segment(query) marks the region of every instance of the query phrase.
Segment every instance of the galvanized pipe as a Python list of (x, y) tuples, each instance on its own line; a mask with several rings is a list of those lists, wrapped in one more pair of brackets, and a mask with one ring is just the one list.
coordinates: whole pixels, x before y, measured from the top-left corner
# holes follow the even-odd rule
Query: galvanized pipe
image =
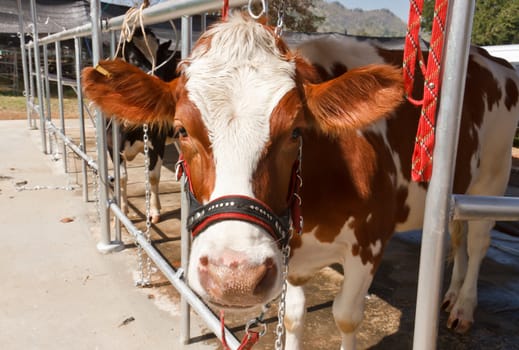
[(40, 54), (38, 41), (37, 18), (35, 0), (30, 0), (31, 13), (33, 29), (34, 51), (35, 76), (36, 80), (38, 98), (39, 102), (39, 109), (38, 109), (40, 120), (40, 129), (42, 149), (43, 153), (47, 154), (48, 152), (47, 147), (45, 119), (44, 112), (43, 89), (41, 78), (41, 73)]
[[(81, 38), (74, 38), (75, 50), (75, 66), (76, 80), (78, 88), (76, 92), (77, 96), (79, 119), (80, 146), (81, 151), (86, 153), (86, 138), (85, 125), (84, 110), (83, 93), (81, 87), (81, 78), (82, 60), (81, 62), (82, 53)], [(82, 172), (82, 190), (83, 200), (87, 203), (89, 199), (88, 190), (88, 176), (87, 165), (85, 161), (81, 162)]]
[(17, 0), (18, 11), (19, 23), (19, 30), (18, 37), (20, 41), (20, 46), (22, 65), (23, 77), (24, 85), (24, 89), (23, 93), (26, 99), (27, 111), (27, 120), (29, 128), (32, 128), (31, 111), (29, 107), (29, 101), (30, 91), (28, 91), (29, 83), (28, 71), (27, 62), (27, 58), (25, 46), (25, 31), (23, 19), (23, 10), (21, 0)]
[[(143, 10), (143, 24), (148, 25), (164, 22), (174, 18), (179, 18), (183, 16), (189, 16), (201, 13), (214, 11), (222, 8), (222, 0), (170, 0), (153, 5)], [(91, 22), (84, 25), (53, 34), (40, 39), (39, 44), (51, 43), (55, 41), (71, 39), (77, 37), (89, 36), (93, 28)], [(103, 22), (102, 31), (120, 30), (124, 21), (124, 15), (111, 18)], [(249, 0), (230, 0), (228, 5), (232, 8), (239, 7), (247, 4)]]
[[(109, 253), (117, 250), (121, 250), (123, 246), (121, 242), (116, 242), (111, 240), (110, 223), (110, 213), (108, 205), (108, 187), (106, 182), (108, 178), (107, 161), (106, 124), (104, 116), (100, 110), (96, 108), (95, 116), (96, 122), (96, 136), (97, 152), (98, 176), (99, 180), (98, 187), (98, 194), (100, 222), (100, 241), (97, 245), (97, 249), (103, 253)], [(97, 64), (102, 56), (101, 26), (100, 15), (100, 0), (92, 0), (90, 4), (90, 12), (92, 27), (92, 35), (93, 65)]]
[[(188, 263), (190, 251), (190, 242), (191, 238), (187, 229), (187, 214), (189, 211), (187, 196), (184, 190), (185, 177), (183, 176), (181, 180), (181, 261), (181, 266), (184, 271), (188, 271)], [(181, 58), (187, 58), (191, 51), (192, 39), (192, 17), (184, 16), (181, 19)], [(181, 294), (180, 305), (181, 317), (180, 334), (180, 342), (183, 344), (188, 344), (190, 337), (190, 308), (185, 296)]]
[(451, 198), (451, 215), (452, 220), (484, 220), (519, 221), (519, 198), (509, 197), (487, 196), (461, 195), (453, 195)]
[(70, 147), (72, 151), (76, 154), (82, 159), (83, 159), (86, 165), (91, 168), (96, 172), (98, 171), (98, 167), (96, 161), (87, 154), (79, 147), (75, 144), (73, 140), (72, 140), (58, 129), (52, 122), (48, 123), (49, 129), (62, 139), (64, 145)]
[[(152, 245), (143, 234), (140, 230), (137, 229), (116, 204), (112, 202), (110, 208), (114, 214), (119, 218), (121, 222), (133, 236), (137, 242), (164, 275), (176, 289), (187, 301), (193, 308), (206, 322), (207, 327), (220, 339), (222, 339), (221, 325), (220, 321), (212, 312), (198, 297), (189, 287), (183, 279), (184, 269), (175, 270)], [(226, 341), (231, 349), (237, 349), (240, 344), (231, 332), (226, 327), (224, 330)]]
[[(43, 47), (43, 70), (44, 92), (45, 97), (46, 125), (50, 121), (52, 117), (51, 112), (51, 96), (49, 76), (48, 52), (48, 45), (44, 44)], [(48, 146), (49, 154), (54, 154), (54, 149), (52, 139), (49, 133), (48, 142)]]
[[(180, 228), (181, 232), (181, 269), (187, 273), (189, 260), (191, 238), (187, 228), (187, 219), (189, 211), (189, 204), (186, 191), (184, 190), (187, 179), (184, 173), (180, 179), (181, 187), (180, 199), (181, 209), (181, 223)], [(181, 318), (180, 331), (180, 344), (188, 344), (190, 337), (190, 309), (186, 295), (181, 294), (180, 305)]]
[[(65, 135), (65, 122), (63, 100), (63, 91), (62, 68), (62, 64), (61, 59), (62, 55), (61, 50), (61, 42), (57, 41), (55, 45), (56, 69), (57, 77), (58, 104), (61, 129), (60, 131)], [(65, 172), (68, 172), (67, 159), (67, 149), (64, 143), (62, 148), (63, 156), (63, 164)]]
[[(113, 159), (112, 159), (114, 171), (114, 197), (120, 208), (121, 200), (121, 192), (120, 159), (119, 153), (120, 145), (120, 127), (119, 123), (116, 118), (112, 118), (111, 122), (112, 124), (112, 137)], [(115, 233), (114, 240), (118, 242), (122, 242), (121, 225), (119, 219), (115, 216), (114, 228), (115, 226)], [(110, 31), (110, 56), (114, 59), (116, 48), (116, 40), (115, 31)]]
[(436, 132), (436, 143), (434, 151), (434, 165), (426, 201), (424, 224), (422, 239), (413, 345), (413, 349), (419, 350), (436, 349), (438, 326), (439, 303), (442, 284), (447, 229), (449, 217), (449, 205), (451, 196), (462, 104), (464, 92), (474, 5), (474, 1), (458, 0), (452, 0), (448, 15), (448, 21), (446, 29), (445, 48), (442, 66), (447, 68), (442, 69), (442, 85)]
[(32, 117), (33, 112), (35, 111), (34, 102), (35, 90), (34, 85), (34, 81), (33, 62), (31, 50), (29, 47), (27, 50), (28, 57), (27, 62), (29, 74), (28, 73), (29, 85), (29, 107), (30, 123), (30, 127), (31, 129), (35, 129), (37, 128), (36, 121)]

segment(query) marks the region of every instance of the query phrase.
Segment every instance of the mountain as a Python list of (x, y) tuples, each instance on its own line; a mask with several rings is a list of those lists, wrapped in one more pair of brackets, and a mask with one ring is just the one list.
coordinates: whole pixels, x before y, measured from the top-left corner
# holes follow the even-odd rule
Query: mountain
[(407, 24), (390, 11), (385, 9), (365, 11), (361, 9), (347, 9), (340, 3), (336, 1), (330, 2), (323, 0), (314, 0), (315, 14), (324, 18), (324, 22), (318, 27), (318, 32), (331, 32), (346, 33), (351, 35), (372, 36), (382, 36), (386, 37), (395, 36), (400, 37), (405, 36)]

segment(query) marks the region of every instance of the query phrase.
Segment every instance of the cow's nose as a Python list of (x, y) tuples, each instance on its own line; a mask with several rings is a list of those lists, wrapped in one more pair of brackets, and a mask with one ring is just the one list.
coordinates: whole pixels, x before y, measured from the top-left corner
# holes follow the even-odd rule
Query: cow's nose
[(270, 289), (274, 286), (277, 276), (277, 268), (272, 258), (266, 258), (261, 263), (252, 262), (245, 253), (227, 250), (217, 258), (201, 257), (199, 263), (199, 274), (201, 285), (209, 295), (210, 301), (225, 307), (238, 308), (243, 308), (255, 306), (267, 302), (266, 297), (269, 293)]

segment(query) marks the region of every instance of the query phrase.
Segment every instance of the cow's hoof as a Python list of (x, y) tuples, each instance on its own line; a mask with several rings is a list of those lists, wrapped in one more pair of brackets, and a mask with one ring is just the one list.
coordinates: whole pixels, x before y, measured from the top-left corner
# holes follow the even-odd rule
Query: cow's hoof
[(456, 300), (456, 295), (453, 293), (447, 293), (444, 298), (441, 307), (441, 309), (447, 312), (451, 312), (455, 304)]
[(467, 332), (471, 327), (473, 323), (473, 321), (472, 320), (468, 320), (463, 318), (463, 313), (459, 312), (455, 315), (451, 314), (447, 322), (447, 327), (452, 330), (458, 333), (462, 334)]

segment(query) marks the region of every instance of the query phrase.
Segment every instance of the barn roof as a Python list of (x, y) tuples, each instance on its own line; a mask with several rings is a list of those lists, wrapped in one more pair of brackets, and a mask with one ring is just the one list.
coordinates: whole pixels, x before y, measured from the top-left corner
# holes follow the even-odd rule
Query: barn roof
[[(76, 27), (90, 21), (90, 2), (87, 0), (35, 0), (36, 6), (38, 32), (47, 34), (57, 32)], [(17, 33), (20, 31), (19, 27), (18, 4), (17, 0), (0, 0), (0, 33)], [(102, 1), (101, 5), (102, 17), (112, 17), (122, 15), (127, 11), (128, 7), (111, 4)], [(21, 0), (22, 4), (22, 9), (26, 32), (33, 32), (29, 25), (32, 21), (30, 7), (30, 0)]]

